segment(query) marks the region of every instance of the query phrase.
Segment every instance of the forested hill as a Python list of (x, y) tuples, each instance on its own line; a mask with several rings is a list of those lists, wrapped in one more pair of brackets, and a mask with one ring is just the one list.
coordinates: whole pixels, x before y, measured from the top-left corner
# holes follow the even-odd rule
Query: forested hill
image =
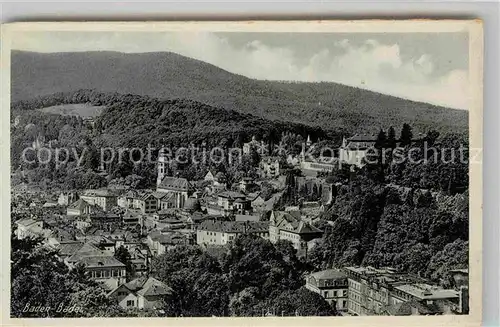
[(340, 142), (341, 135), (337, 133), (325, 133), (321, 128), (309, 126), (297, 123), (274, 121), (251, 115), (212, 106), (196, 101), (185, 99), (170, 99), (162, 100), (145, 96), (114, 93), (103, 93), (92, 90), (78, 90), (74, 92), (61, 92), (26, 101), (18, 101), (11, 104), (12, 117), (20, 115), (25, 123), (33, 123), (39, 127), (47, 139), (57, 139), (59, 134), (56, 124), (49, 122), (50, 115), (42, 120), (42, 113), (38, 109), (67, 104), (85, 104), (106, 107), (96, 119), (94, 141), (99, 142), (99, 138), (103, 140), (106, 145), (139, 147), (146, 147), (148, 143), (158, 146), (160, 142), (176, 146), (188, 146), (191, 142), (198, 145), (204, 142), (207, 146), (214, 146), (223, 143), (227, 145), (236, 144), (240, 145), (255, 135), (266, 139), (277, 144), (283, 132), (291, 132), (306, 137), (310, 135), (313, 139), (322, 138), (327, 138), (336, 142)]
[(177, 98), (192, 99), (206, 104), (268, 119), (302, 123), (312, 126), (318, 126), (326, 130), (343, 131), (350, 134), (377, 132), (380, 127), (393, 126), (398, 130), (404, 122), (411, 124), (416, 132), (426, 132), (431, 129), (443, 132), (462, 132), (468, 129), (468, 112), (415, 102), (335, 83), (297, 83), (255, 80), (230, 73), (210, 64), (169, 52), (155, 53), (129, 54), (114, 52), (59, 53), (47, 54), (13, 51), (11, 57), (12, 101), (25, 100), (52, 93), (91, 88), (104, 92), (118, 92), (172, 99)]

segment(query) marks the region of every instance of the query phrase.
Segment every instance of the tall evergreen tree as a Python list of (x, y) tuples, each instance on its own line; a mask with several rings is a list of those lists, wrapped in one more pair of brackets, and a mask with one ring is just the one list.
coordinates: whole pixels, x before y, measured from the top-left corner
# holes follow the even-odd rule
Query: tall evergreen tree
[(388, 131), (388, 133), (387, 146), (392, 149), (396, 148), (397, 144), (395, 129), (391, 126)]
[(412, 140), (413, 136), (412, 129), (409, 124), (405, 123), (404, 122), (401, 132), (400, 141), (400, 145), (403, 147), (410, 145), (411, 145)]
[(377, 139), (374, 146), (375, 146), (376, 149), (382, 149), (386, 147), (387, 147), (387, 136), (385, 131), (381, 129), (378, 134)]
[(377, 139), (374, 146), (377, 150), (378, 152), (378, 179), (380, 182), (384, 182), (385, 178), (384, 177), (384, 166), (385, 162), (384, 157), (384, 149), (387, 148), (387, 136), (385, 131), (381, 129), (377, 137)]

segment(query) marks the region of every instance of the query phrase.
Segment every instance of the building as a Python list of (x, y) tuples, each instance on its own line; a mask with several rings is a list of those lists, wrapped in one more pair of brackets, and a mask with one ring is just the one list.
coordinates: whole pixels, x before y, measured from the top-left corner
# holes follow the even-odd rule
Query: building
[[(371, 150), (374, 154), (374, 148), (378, 135), (374, 134), (366, 135), (357, 134), (349, 138), (343, 138), (341, 146), (339, 149), (339, 159), (341, 163), (345, 163), (350, 165), (354, 165), (361, 168), (364, 164), (363, 160)], [(415, 138), (411, 141), (421, 141), (423, 138), (422, 134), (420, 134)]]
[(117, 206), (117, 195), (107, 189), (96, 189), (94, 190), (87, 190), (79, 197), (83, 200), (90, 204), (99, 206), (102, 210), (106, 211), (110, 211), (113, 207)]
[(169, 160), (166, 153), (165, 149), (161, 148), (158, 154), (158, 163), (157, 182), (157, 186), (159, 186), (167, 175)]
[(252, 149), (253, 149), (258, 152), (261, 153), (267, 149), (267, 144), (262, 141), (261, 142), (257, 141), (255, 136), (253, 136), (251, 141), (243, 144), (243, 154), (248, 155), (251, 153)]
[(210, 182), (214, 182), (216, 173), (215, 173), (210, 170), (208, 170), (208, 171), (204, 177), (204, 181)]
[(181, 233), (168, 230), (163, 230), (161, 231), (155, 230), (147, 235), (146, 242), (150, 249), (153, 256), (156, 256), (164, 254), (167, 251), (179, 245), (186, 245), (190, 243), (187, 237)]
[(100, 229), (107, 230), (112, 230), (116, 228), (120, 225), (122, 221), (122, 217), (120, 215), (108, 212), (96, 212), (88, 215), (90, 222), (91, 226), (94, 226)]
[(255, 222), (260, 221), (260, 216), (258, 215), (240, 215), (236, 214), (234, 218), (235, 221), (251, 221)]
[(261, 177), (266, 178), (275, 178), (279, 176), (280, 174), (280, 157), (275, 157), (267, 156), (262, 158), (259, 166), (261, 175)]
[(84, 243), (80, 241), (76, 241), (71, 240), (67, 241), (60, 241), (54, 242), (53, 247), (58, 251), (57, 253), (57, 257), (62, 261), (66, 262), (67, 257), (68, 258), (77, 252), (84, 244)]
[(308, 250), (307, 243), (317, 238), (321, 238), (323, 231), (302, 220), (301, 217), (300, 212), (272, 211), (270, 216), (269, 235), (270, 241), (274, 243), (281, 239), (290, 241), (296, 250)]
[(442, 313), (440, 308), (437, 306), (432, 304), (428, 304), (416, 301), (406, 301), (408, 302), (403, 302), (386, 307), (382, 311), (382, 315), (395, 316), (400, 316), (423, 315), (439, 315)]
[(75, 202), (69, 205), (66, 210), (68, 216), (79, 216), (91, 214), (95, 212), (101, 211), (101, 209), (96, 206), (89, 203), (83, 199), (80, 199)]
[(108, 295), (108, 297), (115, 300), (119, 306), (125, 309), (131, 308), (146, 309), (160, 309), (161, 302), (167, 297), (173, 294), (173, 290), (168, 286), (160, 281), (152, 277), (143, 276), (121, 285), (112, 290)]
[(139, 197), (139, 193), (135, 190), (128, 190), (128, 191), (124, 193), (117, 197), (117, 204), (118, 206), (126, 209), (130, 208), (134, 208), (134, 199), (138, 198)]
[(206, 220), (199, 225), (196, 231), (196, 242), (200, 245), (225, 245), (229, 243), (241, 234), (253, 234), (261, 237), (267, 239), (269, 235), (269, 222), (239, 221), (224, 221)]
[(139, 209), (142, 214), (152, 214), (156, 212), (158, 207), (158, 201), (156, 197), (151, 193), (147, 193), (140, 196), (140, 197), (137, 201), (137, 209)]
[[(165, 193), (169, 195), (169, 196), (161, 199), (160, 209), (164, 209), (168, 208), (168, 204), (173, 205), (174, 208), (183, 208), (185, 203), (189, 196), (189, 194), (192, 190), (191, 186), (187, 179), (167, 176), (157, 185), (157, 192)], [(165, 208), (162, 206), (165, 205)]]
[(339, 160), (343, 163), (360, 167), (363, 166), (363, 160), (366, 156), (369, 150), (373, 148), (377, 139), (377, 135), (372, 134), (370, 135), (361, 135), (357, 134), (352, 137), (347, 139), (345, 138), (343, 139), (342, 144), (339, 150)]
[(132, 209), (129, 209), (123, 214), (122, 221), (125, 226), (136, 226), (142, 223), (142, 216), (140, 212), (136, 210)]
[(78, 265), (83, 265), (88, 273), (91, 279), (101, 283), (106, 287), (110, 289), (113, 289), (124, 283), (126, 279), (126, 272), (125, 265), (114, 257), (112, 253), (98, 249), (97, 247), (87, 242), (80, 247), (74, 254), (66, 258), (65, 262), (70, 268), (74, 268)]
[(16, 235), (18, 239), (22, 239), (32, 237), (40, 236), (43, 230), (43, 221), (41, 220), (27, 219), (22, 219), (17, 221), (16, 222), (17, 228), (15, 232)]
[(458, 311), (458, 307), (460, 302), (460, 293), (454, 290), (444, 289), (438, 286), (430, 285), (425, 279), (408, 274), (399, 272), (391, 268), (378, 269), (371, 267), (346, 267), (344, 270), (348, 278), (348, 312), (353, 315), (399, 315), (409, 311), (413, 314), (451, 314)]
[(58, 198), (58, 204), (62, 206), (67, 206), (73, 203), (78, 200), (78, 193), (74, 192), (61, 192)]
[(469, 274), (468, 269), (454, 269), (449, 271), (450, 276), (452, 277), (455, 288), (468, 287), (469, 283)]
[(134, 271), (137, 276), (147, 275), (151, 263), (151, 259), (152, 255), (150, 250), (148, 246), (140, 242), (125, 242), (121, 245), (129, 252), (131, 256), (131, 262), (134, 267)]
[(245, 177), (241, 179), (238, 186), (240, 191), (245, 193), (253, 191), (254, 188), (256, 187), (254, 179), (250, 177)]
[(325, 159), (324, 163), (318, 160), (314, 161), (310, 161), (306, 160), (300, 162), (300, 168), (304, 176), (308, 176), (315, 177), (319, 175), (317, 174), (324, 173), (329, 173), (339, 168), (339, 164), (338, 164), (337, 160), (331, 160)]
[(306, 282), (305, 287), (310, 290), (319, 294), (338, 311), (341, 312), (347, 311), (348, 305), (348, 285), (347, 276), (341, 269), (329, 269), (310, 274), (306, 278)]
[(227, 192), (222, 192), (217, 195), (217, 204), (218, 210), (214, 214), (230, 215), (233, 214), (249, 214), (251, 211), (251, 203), (244, 194), (238, 192), (230, 191), (225, 191)]

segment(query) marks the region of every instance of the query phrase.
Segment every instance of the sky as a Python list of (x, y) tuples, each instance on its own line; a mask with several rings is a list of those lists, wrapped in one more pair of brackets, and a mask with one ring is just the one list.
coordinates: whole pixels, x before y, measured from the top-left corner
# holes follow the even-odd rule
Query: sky
[(45, 32), (25, 32), (13, 38), (12, 49), (42, 52), (96, 51), (101, 50), (127, 52), (146, 52), (169, 51), (207, 62), (230, 72), (257, 79), (307, 81), (324, 81), (335, 82), (409, 99), (454, 108), (467, 110), (469, 98), (468, 65), (468, 33), (305, 33), (191, 32)]

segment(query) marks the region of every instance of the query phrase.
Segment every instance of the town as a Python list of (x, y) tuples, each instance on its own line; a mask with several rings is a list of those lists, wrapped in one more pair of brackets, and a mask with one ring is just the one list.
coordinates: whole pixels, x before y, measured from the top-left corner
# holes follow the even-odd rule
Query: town
[[(378, 135), (355, 135), (344, 138), (337, 152), (329, 162), (308, 159), (305, 152), (314, 153), (320, 142), (307, 135), (300, 153), (283, 156), (267, 151), (270, 147), (266, 140), (253, 137), (242, 145), (242, 155), (258, 157), (254, 174), (229, 179), (225, 172), (211, 166), (200, 180), (191, 180), (170, 174), (169, 162), (162, 151), (158, 152), (156, 188), (111, 187), (81, 190), (35, 190), (25, 185), (16, 185), (11, 192), (14, 237), (18, 239), (37, 238), (43, 240), (39, 245), (57, 251), (57, 258), (71, 270), (84, 267), (86, 274), (106, 290), (108, 299), (123, 309), (163, 311), (161, 302), (173, 293), (172, 286), (152, 276), (152, 261), (179, 247), (196, 246), (206, 251), (224, 249), (240, 237), (251, 235), (276, 243), (286, 241), (291, 244), (298, 258), (307, 264), (335, 222), (321, 218), (328, 212), (341, 188), (349, 183), (349, 178), (332, 178), (332, 174), (356, 175), (365, 165), (368, 150), (377, 147)], [(447, 273), (452, 281), (446, 288), (423, 276), (389, 267), (334, 265), (321, 270), (313, 269), (301, 277), (305, 288), (319, 295), (340, 315), (431, 315), (468, 313), (468, 272), (467, 268), (449, 269)], [(33, 143), (33, 149), (43, 147), (45, 140), (38, 136)], [(271, 316), (284, 314), (265, 309), (259, 315)], [(408, 194), (408, 188), (393, 185), (396, 192)], [(421, 199), (430, 194), (422, 192)]]

